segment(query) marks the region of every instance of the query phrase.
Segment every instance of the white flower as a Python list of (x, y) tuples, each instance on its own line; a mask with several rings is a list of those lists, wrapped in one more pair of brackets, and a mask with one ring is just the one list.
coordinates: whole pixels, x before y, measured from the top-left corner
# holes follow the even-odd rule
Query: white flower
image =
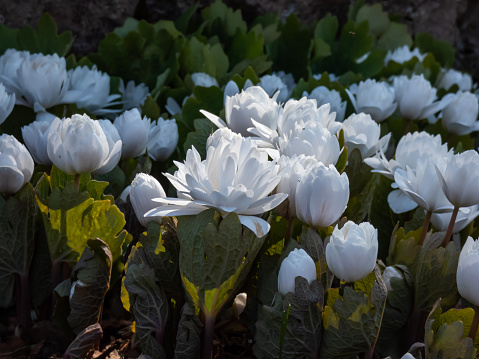
[(14, 136), (3, 134), (0, 138), (0, 193), (13, 194), (22, 188), (24, 184), (30, 181), (34, 168), (34, 163), (30, 154), (23, 144), (20, 143)]
[(133, 108), (139, 108), (144, 105), (146, 99), (149, 95), (149, 90), (147, 86), (143, 83), (141, 83), (136, 86), (134, 81), (132, 80), (127, 83), (126, 88), (123, 79), (120, 79), (119, 91), (122, 95), (123, 110), (129, 110)]
[(121, 158), (124, 159), (135, 158), (141, 155), (145, 152), (147, 146), (151, 120), (145, 116), (142, 120), (139, 110), (135, 108), (124, 112), (123, 114), (116, 118), (113, 124), (117, 129), (122, 141), (122, 153)]
[(95, 65), (91, 69), (86, 66), (82, 66), (68, 71), (70, 82), (69, 90), (65, 96), (64, 102), (69, 103), (76, 103), (79, 108), (83, 108), (96, 115), (104, 115), (112, 113), (116, 113), (120, 111), (119, 109), (110, 109), (106, 108), (116, 105), (121, 102), (117, 101), (121, 96), (117, 94), (110, 95), (110, 78), (108, 74), (97, 70)]
[(340, 230), (336, 224), (329, 242), (326, 247), (326, 258), (329, 269), (341, 280), (348, 282), (353, 282), (364, 278), (375, 268), (378, 249), (378, 232), (369, 222), (363, 222), (358, 225), (349, 220)]
[(0, 58), (0, 82), (2, 82), (8, 91), (16, 94), (17, 101), (22, 95), (21, 89), (19, 88), (17, 74), (18, 70), (25, 59), (29, 57), (30, 53), (27, 51), (18, 51), (14, 49), (8, 49)]
[(242, 137), (241, 135), (236, 133), (232, 131), (228, 128), (227, 127), (223, 127), (218, 129), (212, 134), (208, 137), (206, 144), (206, 148), (213, 147), (217, 147), (222, 138), (229, 142), (236, 141)]
[(85, 114), (83, 115), (75, 114), (70, 118), (65, 118), (62, 120), (55, 118), (50, 127), (48, 136), (47, 151), (50, 158), (54, 165), (64, 172), (71, 174), (75, 174), (90, 173), (105, 165), (108, 160), (109, 152), (108, 141), (99, 123), (91, 119)]
[[(171, 97), (168, 97), (166, 102), (165, 109), (169, 112), (171, 116), (173, 116), (177, 114), (182, 112), (182, 108), (178, 103), (176, 100)], [(189, 97), (185, 97), (185, 98), (182, 105), (184, 104)]]
[(399, 47), (392, 51), (388, 51), (388, 52), (384, 60), (384, 64), (387, 65), (391, 60), (401, 64), (410, 60), (415, 57), (421, 62), (422, 62), (426, 55), (421, 53), (420, 53), (419, 49), (415, 48), (412, 52), (407, 45), (403, 45), (405, 46)]
[(10, 114), (12, 111), (15, 104), (16, 97), (15, 93), (9, 94), (7, 93), (5, 88), (1, 82), (0, 83), (0, 124), (2, 124)]
[(46, 121), (33, 121), (30, 125), (22, 127), (22, 134), (24, 142), (26, 146), (29, 150), (34, 160), (37, 164), (48, 165), (53, 164), (48, 155), (47, 148), (47, 143), (49, 131), (50, 126), (53, 120), (48, 120)]
[(227, 125), (231, 130), (244, 136), (251, 136), (251, 133), (247, 130), (253, 126), (252, 120), (256, 121), (272, 130), (276, 130), (278, 119), (281, 112), (281, 107), (276, 101), (276, 97), (270, 98), (266, 92), (259, 86), (252, 86), (231, 97), (227, 96), (225, 102), (225, 111), (226, 123), (218, 117), (212, 114), (202, 110), (200, 111), (217, 126), (221, 128)]
[(408, 167), (415, 169), (417, 160), (421, 158), (438, 157), (449, 157), (447, 144), (443, 144), (440, 135), (434, 136), (426, 132), (414, 132), (413, 134), (409, 133), (402, 137), (398, 143), (395, 155), (395, 160), (387, 160), (381, 151), (374, 157), (365, 159), (364, 162), (373, 168), (372, 172), (377, 172), (382, 174), (389, 178), (394, 180), (394, 173), (396, 169), (401, 168), (405, 170)]
[(317, 278), (316, 273), (316, 267), (312, 258), (302, 249), (297, 248), (292, 251), (289, 254), (281, 263), (280, 269), (278, 275), (278, 290), (282, 295), (286, 295), (288, 293), (295, 293), (295, 278), (299, 276), (306, 279), (309, 284)]
[(281, 156), (278, 162), (280, 169), (281, 179), (276, 189), (276, 192), (288, 194), (288, 209), (285, 215), (288, 218), (294, 218), (296, 215), (296, 188), (303, 174), (312, 166), (317, 164), (317, 160), (311, 156), (300, 155), (300, 156), (293, 155), (291, 158), (286, 156)]
[(316, 123), (320, 124), (334, 135), (340, 130), (341, 126), (340, 122), (335, 121), (336, 115), (333, 111), (332, 113), (330, 104), (321, 105), (319, 108), (316, 101), (317, 100), (304, 97), (299, 100), (290, 99), (284, 106), (284, 110), (278, 120), (278, 136), (284, 136), (295, 129), (296, 125), (300, 125), (301, 127), (305, 127), (307, 123)]
[[(45, 111), (47, 109), (63, 102), (63, 98), (68, 90), (69, 80), (66, 68), (66, 63), (64, 58), (57, 55), (30, 54), (30, 56), (26, 56), (17, 71), (17, 77), (18, 91), (16, 99), (18, 104), (33, 107), (35, 112)], [(21, 98), (18, 94), (21, 93)]]
[(460, 91), (472, 91), (472, 84), (473, 84), (471, 75), (459, 71), (454, 69), (445, 70), (443, 69), (438, 77), (440, 79), (437, 83), (437, 87), (442, 89), (448, 90), (454, 85), (458, 85)]
[(217, 147), (208, 147), (206, 159), (202, 161), (199, 154), (194, 147), (187, 152), (185, 163), (174, 162), (178, 168), (174, 175), (165, 174), (178, 192), (178, 198), (154, 199), (159, 202), (169, 204), (168, 206), (162, 206), (147, 213), (147, 216), (166, 216), (195, 215), (209, 208), (215, 208), (223, 217), (232, 212), (237, 213), (241, 223), (251, 230), (260, 238), (269, 232), (270, 226), (265, 220), (254, 216), (269, 211), (281, 203), (288, 196), (284, 193), (269, 196), (280, 180), (278, 173), (278, 166), (273, 162), (268, 161), (268, 155), (257, 148), (249, 138), (239, 138), (232, 141), (220, 140)]
[(345, 172), (340, 175), (333, 165), (326, 167), (321, 163), (317, 163), (304, 172), (297, 183), (295, 197), (296, 211), (296, 215), (301, 221), (310, 225), (316, 228), (329, 226), (338, 220), (344, 211), (349, 199), (349, 180)]
[(422, 74), (420, 75), (414, 75), (409, 79), (405, 76), (395, 77), (393, 81), (395, 93), (399, 111), (405, 118), (412, 120), (416, 120), (428, 118), (441, 110), (452, 101), (452, 97), (448, 94), (439, 101), (435, 102), (436, 98), (436, 89), (431, 86), (430, 82), (426, 80)]
[(216, 79), (212, 76), (206, 73), (201, 72), (191, 73), (191, 78), (193, 82), (194, 86), (209, 87), (210, 87), (214, 86), (219, 87), (219, 85)]
[[(461, 231), (479, 215), (479, 205), (476, 205), (468, 207), (461, 207), (458, 212), (455, 223), (453, 228), (452, 233), (456, 233)], [(451, 220), (452, 212), (446, 213), (433, 213), (430, 220), (432, 224), (437, 230), (442, 231), (446, 231)]]
[(259, 87), (260, 85), (271, 98), (279, 90), (279, 94), (277, 97), (277, 101), (284, 103), (289, 99), (290, 94), (287, 86), (279, 76), (274, 74), (270, 75), (265, 75), (260, 78)]
[(153, 176), (143, 173), (138, 173), (132, 182), (129, 192), (130, 200), (136, 216), (141, 224), (145, 227), (148, 227), (149, 222), (156, 219), (153, 217), (145, 217), (144, 214), (153, 209), (158, 207), (158, 203), (151, 200), (154, 198), (163, 198), (167, 196), (161, 185)]
[(463, 207), (468, 207), (479, 203), (479, 154), (474, 150), (469, 150), (455, 155), (454, 155), (448, 160), (445, 171), (442, 173), (439, 169), (436, 171), (443, 190), (447, 198), (454, 206)]
[[(286, 145), (287, 139), (293, 136), (293, 132), (297, 132), (297, 128), (314, 127), (322, 127), (332, 135), (336, 134), (341, 127), (341, 123), (335, 121), (335, 113), (330, 113), (330, 104), (325, 104), (318, 108), (315, 99), (308, 99), (304, 97), (298, 101), (298, 100), (291, 99), (284, 105), (284, 109), (278, 118), (277, 123), (277, 130), (269, 128), (266, 126), (253, 120), (254, 127), (249, 129), (249, 132), (261, 138), (260, 145), (265, 148), (271, 148), (277, 150)], [(279, 158), (279, 153), (270, 150), (270, 155), (275, 159)], [(292, 152), (288, 157), (295, 153), (301, 154), (300, 149), (296, 152)], [(321, 138), (312, 142), (321, 141)], [(328, 134), (325, 135), (329, 138)]]
[(296, 87), (297, 85), (295, 81), (294, 76), (290, 73), (286, 73), (283, 71), (276, 71), (278, 72), (273, 72), (273, 75), (280, 77), (282, 81), (286, 84), (288, 92), (288, 98), (289, 98), (291, 94)]
[(331, 112), (336, 112), (336, 121), (341, 122), (345, 121), (344, 120), (347, 102), (342, 100), (339, 92), (333, 89), (331, 90), (324, 86), (316, 87), (309, 95), (305, 90), (301, 96), (305, 96), (310, 99), (315, 99), (317, 102), (318, 107), (329, 103)]
[(357, 113), (363, 112), (371, 115), (373, 120), (379, 123), (389, 117), (396, 110), (397, 104), (393, 101), (395, 100), (394, 89), (385, 82), (376, 82), (376, 80), (367, 79), (369, 80), (359, 82), (359, 86), (351, 86), (349, 90), (346, 90)]
[(442, 110), (442, 125), (450, 132), (457, 135), (462, 136), (479, 130), (479, 121), (477, 121), (479, 110), (478, 98), (473, 94), (469, 92), (460, 92), (453, 96), (453, 101)]
[(458, 290), (460, 295), (467, 300), (477, 306), (479, 305), (479, 286), (477, 285), (478, 281), (479, 265), (479, 240), (474, 240), (469, 236), (461, 251), (459, 258), (456, 278)]
[(327, 166), (331, 164), (335, 165), (340, 155), (341, 151), (337, 137), (333, 135), (319, 123), (310, 121), (305, 124), (304, 127), (298, 124), (295, 125), (294, 129), (282, 137), (279, 138), (279, 148), (280, 154), (290, 157), (294, 155), (298, 156), (302, 154), (309, 156), (313, 156), (320, 162)]
[(169, 158), (176, 148), (179, 139), (178, 128), (175, 119), (167, 120), (160, 117), (156, 122), (152, 122), (150, 126), (147, 145), (148, 155), (155, 161), (165, 161)]
[(397, 169), (394, 174), (394, 179), (400, 190), (413, 200), (416, 205), (412, 208), (410, 208), (409, 202), (403, 200), (404, 197), (392, 195), (388, 196), (388, 202), (395, 213), (402, 213), (410, 210), (414, 208), (418, 205), (425, 210), (436, 213), (441, 212), (451, 212), (454, 208), (443, 193), (436, 171), (436, 167), (440, 169), (442, 173), (445, 170), (447, 157), (430, 157), (428, 158), (419, 158), (414, 169), (407, 165), (406, 170), (401, 169)]
[(98, 122), (105, 134), (107, 140), (109, 151), (108, 159), (103, 166), (96, 170), (92, 172), (95, 175), (107, 173), (111, 171), (119, 162), (121, 157), (122, 143), (120, 136), (115, 126), (111, 122), (110, 120), (99, 120)]
[(363, 159), (371, 156), (381, 149), (385, 151), (388, 145), (391, 135), (390, 133), (380, 139), (380, 125), (373, 121), (370, 115), (362, 113), (358, 114), (354, 114), (344, 121), (342, 126), (344, 133), (345, 145), (348, 149), (349, 152), (356, 148), (360, 151)]

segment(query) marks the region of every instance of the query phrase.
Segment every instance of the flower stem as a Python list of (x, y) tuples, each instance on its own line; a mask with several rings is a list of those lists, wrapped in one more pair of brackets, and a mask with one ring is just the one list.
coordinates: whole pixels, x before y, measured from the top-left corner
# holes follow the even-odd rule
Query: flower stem
[(422, 245), (426, 236), (430, 221), (430, 220), (432, 213), (431, 211), (427, 211), (424, 221), (421, 234), (419, 241), (419, 245)]
[(477, 331), (479, 324), (479, 308), (478, 306), (474, 306), (474, 310), (475, 312), (471, 326), (468, 336), (474, 341), (477, 333)]
[(446, 246), (447, 248), (448, 243), (449, 243), (452, 232), (456, 219), (459, 210), (459, 206), (456, 205), (453, 210), (451, 218), (446, 234), (443, 244), (444, 249)]
[(15, 276), (15, 281), (17, 301), (17, 314), (18, 322), (23, 331), (28, 334), (30, 331), (31, 324), (30, 311), (31, 311), (30, 304), (30, 292), (28, 274), (29, 273), (21, 275), (17, 274)]
[(292, 236), (294, 225), (294, 218), (290, 218), (289, 220), (288, 218), (288, 223), (287, 227), (283, 241), (283, 247), (286, 248)]
[(77, 189), (79, 192), (80, 180), (81, 174), (75, 174), (74, 182), (75, 182)]
[(215, 320), (216, 318), (214, 314), (210, 315), (205, 315), (205, 319), (203, 336), (202, 359), (212, 359), (213, 353), (213, 342), (214, 334)]

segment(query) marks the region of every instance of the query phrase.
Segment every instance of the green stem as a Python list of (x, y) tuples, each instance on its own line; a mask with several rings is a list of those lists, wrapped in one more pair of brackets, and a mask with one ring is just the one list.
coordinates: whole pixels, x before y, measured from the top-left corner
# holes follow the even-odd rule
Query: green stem
[(16, 293), (17, 317), (18, 323), (22, 329), (25, 334), (30, 332), (31, 325), (30, 310), (31, 312), (30, 301), (30, 292), (28, 274), (29, 273), (21, 275), (17, 274), (16, 273), (15, 278)]
[(477, 331), (479, 324), (479, 308), (478, 306), (474, 306), (474, 310), (475, 312), (471, 326), (468, 336), (474, 341), (477, 333)]
[(446, 247), (447, 247), (451, 237), (453, 228), (456, 220), (457, 215), (459, 210), (459, 206), (456, 205), (453, 210), (451, 218), (446, 234), (443, 244), (444, 249)]
[(424, 221), (421, 234), (419, 241), (419, 245), (422, 245), (426, 236), (430, 221), (430, 220), (432, 213), (431, 211), (427, 211)]
[(80, 180), (81, 174), (75, 174), (74, 182), (75, 182), (77, 189), (79, 192)]
[(408, 348), (410, 348), (416, 341), (420, 319), (420, 312), (416, 305), (415, 305), (412, 312), (409, 320), (408, 333)]
[(411, 119), (407, 119), (406, 122), (404, 131), (403, 135), (406, 135), (409, 131), (411, 124), (412, 120)]
[(215, 323), (216, 318), (214, 314), (212, 315), (205, 315), (205, 319), (203, 335), (202, 358), (203, 359), (212, 359), (213, 351), (213, 343)]
[(286, 248), (292, 236), (294, 225), (294, 218), (290, 218), (289, 220), (288, 218), (288, 223), (284, 238), (283, 243), (283, 247)]

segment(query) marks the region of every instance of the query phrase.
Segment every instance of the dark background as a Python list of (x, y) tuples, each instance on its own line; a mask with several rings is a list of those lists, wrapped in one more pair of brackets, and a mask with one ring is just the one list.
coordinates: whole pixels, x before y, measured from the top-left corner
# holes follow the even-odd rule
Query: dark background
[[(28, 24), (35, 27), (42, 13), (49, 12), (57, 23), (60, 31), (71, 30), (75, 37), (72, 52), (79, 55), (95, 51), (99, 42), (105, 34), (122, 25), (127, 17), (133, 17), (153, 22), (162, 19), (174, 20), (191, 5), (196, 2), (192, 0), (165, 0), (161, 1), (149, 0), (84, 0), (80, 1), (66, 0), (18, 0), (14, 1), (0, 0), (0, 21), (10, 27), (21, 27)], [(451, 42), (456, 50), (456, 62), (455, 67), (472, 74), (477, 83), (479, 79), (479, 0), (368, 0), (368, 3), (381, 3), (385, 11), (401, 17), (403, 22), (408, 25), (410, 33), (428, 32), (437, 38)], [(272, 12), (286, 18), (293, 11), (304, 23), (311, 23), (330, 12), (338, 17), (341, 23), (345, 23), (348, 8), (353, 0), (318, 0), (314, 1), (302, 0), (222, 0), (229, 6), (242, 11), (243, 17), (249, 23), (258, 15)], [(198, 5), (200, 9), (210, 4), (212, 0), (201, 0)]]

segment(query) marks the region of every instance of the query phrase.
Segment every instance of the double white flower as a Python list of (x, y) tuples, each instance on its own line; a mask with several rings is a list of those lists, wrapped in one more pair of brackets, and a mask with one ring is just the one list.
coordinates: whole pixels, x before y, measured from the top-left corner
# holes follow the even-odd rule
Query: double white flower
[(232, 212), (237, 213), (241, 223), (251, 230), (260, 238), (269, 232), (270, 226), (265, 220), (254, 216), (271, 210), (281, 203), (288, 195), (281, 193), (269, 195), (280, 181), (279, 167), (276, 163), (269, 161), (266, 152), (259, 150), (250, 138), (232, 138), (231, 141), (220, 139), (216, 147), (208, 147), (206, 159), (202, 161), (198, 152), (194, 147), (187, 152), (185, 163), (174, 162), (178, 168), (174, 175), (165, 174), (177, 191), (179, 198), (158, 198), (153, 200), (169, 205), (159, 207), (148, 212), (145, 216), (166, 216), (195, 215), (209, 208), (214, 208), (224, 216)]

